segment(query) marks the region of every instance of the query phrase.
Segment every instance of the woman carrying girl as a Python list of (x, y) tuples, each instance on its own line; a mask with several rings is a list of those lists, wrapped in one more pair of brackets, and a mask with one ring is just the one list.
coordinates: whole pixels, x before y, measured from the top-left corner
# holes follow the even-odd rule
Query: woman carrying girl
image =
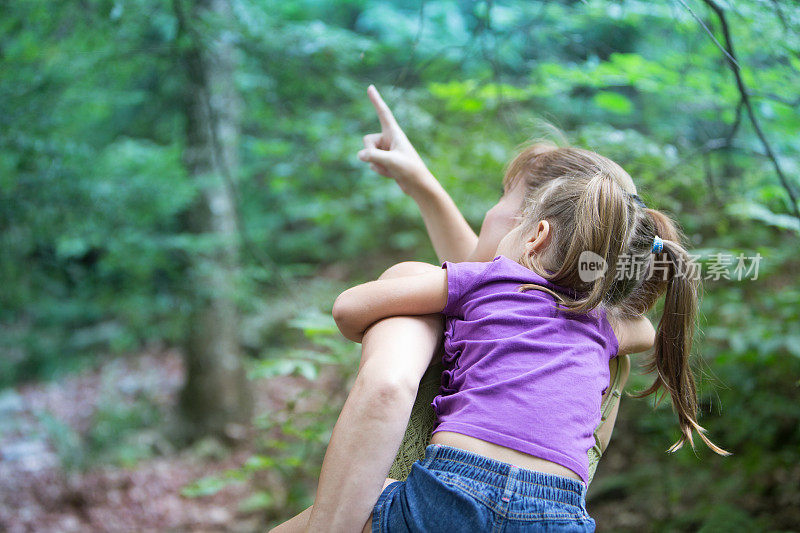
[[(434, 213), (456, 209), (446, 194), (429, 194), (435, 179), (425, 179), (424, 166), (398, 127), (394, 136), (366, 136), (363, 157), (379, 173), (394, 177), (405, 191), (417, 199), (443, 266), (401, 264), (377, 280), (347, 290), (335, 301), (333, 314), (344, 336), (363, 344), (362, 367), (335, 428), (323, 466), (315, 506), (277, 530), (373, 531), (591, 531), (595, 527), (584, 506), (589, 473), (587, 454), (600, 418), (600, 400), (609, 384), (609, 362), (619, 354), (646, 350), (653, 342), (652, 326), (641, 316), (665, 292), (664, 315), (659, 324), (650, 369), (658, 373), (652, 386), (642, 396), (665, 389), (678, 415), (682, 435), (670, 451), (692, 442), (693, 430), (717, 453), (727, 454), (708, 439), (696, 421), (696, 392), (688, 362), (696, 307), (696, 283), (685, 275), (688, 258), (673, 224), (665, 215), (643, 206), (626, 171), (608, 159), (584, 150), (534, 144), (508, 165), (502, 201), (488, 213), (479, 238), (462, 245), (466, 222), (459, 216), (442, 225)], [(434, 401), (438, 424), (423, 460), (415, 464), (405, 483), (383, 479), (400, 441), (417, 385), (440, 339), (441, 314), (445, 316), (445, 367), (440, 394)], [(590, 252), (609, 267), (590, 277), (580, 269), (582, 255)], [(392, 346), (385, 325), (390, 320), (408, 334), (400, 352)], [(369, 88), (385, 131), (396, 125), (373, 87)], [(621, 277), (615, 267), (623, 258), (631, 265)], [(447, 257), (464, 258), (471, 247), (470, 261), (454, 262)], [(425, 352), (426, 357), (414, 355), (413, 347)]]

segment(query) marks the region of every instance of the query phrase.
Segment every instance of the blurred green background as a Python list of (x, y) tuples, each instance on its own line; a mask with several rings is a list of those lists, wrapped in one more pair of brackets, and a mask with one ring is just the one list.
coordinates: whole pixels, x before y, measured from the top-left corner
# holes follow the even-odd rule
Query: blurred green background
[[(418, 151), (476, 229), (498, 195), (503, 168), (519, 144), (537, 135), (543, 119), (561, 128), (572, 142), (611, 157), (629, 170), (647, 204), (675, 215), (698, 254), (762, 255), (757, 279), (706, 280), (696, 349), (703, 427), (733, 457), (718, 458), (703, 447), (665, 454), (679, 432), (669, 405), (624, 398), (612, 444), (589, 491), (588, 508), (602, 531), (792, 531), (800, 529), (800, 383), (798, 159), (800, 147), (800, 6), (795, 0), (559, 1), (429, 1), (85, 0), (78, 2), (21, 1), (0, 3), (0, 387), (0, 530), (196, 529), (259, 530), (310, 505), (327, 439), (358, 364), (358, 347), (339, 336), (329, 314), (338, 291), (376, 276), (393, 262), (411, 259), (437, 262), (416, 207), (394, 182), (374, 174), (356, 158), (364, 134), (380, 130), (365, 88), (374, 82)], [(651, 379), (636, 374), (636, 359), (628, 390), (641, 390)]]

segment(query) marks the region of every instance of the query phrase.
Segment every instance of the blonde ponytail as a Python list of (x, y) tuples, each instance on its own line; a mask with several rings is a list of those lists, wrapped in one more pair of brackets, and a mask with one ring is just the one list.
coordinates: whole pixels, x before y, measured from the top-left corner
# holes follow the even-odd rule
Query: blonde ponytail
[(657, 328), (654, 348), (651, 358), (645, 365), (646, 371), (657, 373), (653, 384), (645, 390), (631, 396), (641, 398), (663, 391), (661, 397), (657, 399), (656, 404), (660, 403), (668, 392), (674, 410), (677, 414), (682, 435), (667, 451), (671, 453), (677, 451), (687, 442), (694, 448), (693, 434), (695, 430), (706, 445), (717, 454), (727, 456), (731, 453), (716, 445), (705, 435), (706, 430), (697, 423), (697, 402), (696, 387), (690, 364), (690, 357), (698, 303), (699, 281), (692, 276), (689, 255), (681, 245), (673, 240), (663, 240), (662, 252), (655, 255), (655, 259), (667, 267), (666, 277), (661, 280), (666, 284), (663, 312)]
[[(720, 455), (730, 454), (716, 445), (705, 435), (706, 430), (697, 423), (697, 402), (695, 381), (689, 364), (698, 299), (698, 281), (690, 276), (690, 257), (680, 243), (682, 236), (669, 217), (658, 211), (646, 208), (638, 197), (623, 189), (614, 175), (614, 168), (599, 161), (584, 172), (576, 172), (550, 181), (529, 198), (523, 217), (523, 235), (529, 235), (541, 219), (549, 221), (552, 234), (550, 243), (542, 254), (521, 258), (524, 264), (555, 285), (573, 290), (571, 293), (560, 293), (535, 284), (522, 285), (519, 290), (541, 290), (554, 295), (558, 308), (575, 313), (587, 312), (601, 305), (618, 308), (622, 316), (638, 316), (651, 309), (661, 295), (665, 295), (664, 312), (657, 329), (655, 347), (645, 369), (656, 374), (653, 385), (633, 397), (643, 397), (663, 391), (660, 400), (669, 393), (683, 435), (668, 451), (675, 452), (687, 441), (694, 447), (693, 432), (697, 432), (708, 447)], [(581, 277), (581, 255), (587, 252), (593, 253), (606, 263), (602, 275), (587, 279)], [(633, 266), (631, 275), (618, 275), (617, 266), (624, 253)], [(663, 247), (653, 253), (653, 243), (657, 235), (663, 242)], [(663, 277), (656, 275), (657, 271), (666, 273)]]

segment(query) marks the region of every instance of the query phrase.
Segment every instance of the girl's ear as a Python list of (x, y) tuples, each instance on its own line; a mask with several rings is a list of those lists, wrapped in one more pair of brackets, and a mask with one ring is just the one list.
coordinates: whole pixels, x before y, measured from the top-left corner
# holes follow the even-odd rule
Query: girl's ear
[(542, 252), (547, 245), (551, 229), (549, 221), (545, 220), (540, 220), (537, 224), (535, 234), (524, 244), (526, 255), (530, 256)]

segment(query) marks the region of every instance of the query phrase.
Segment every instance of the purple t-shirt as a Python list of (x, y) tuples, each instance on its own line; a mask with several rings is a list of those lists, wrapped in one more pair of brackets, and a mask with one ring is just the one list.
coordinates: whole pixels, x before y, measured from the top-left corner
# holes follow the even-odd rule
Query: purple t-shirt
[(618, 341), (602, 309), (597, 309), (583, 315), (555, 310), (553, 296), (541, 290), (516, 291), (521, 284), (534, 283), (568, 295), (568, 290), (551, 283), (524, 266), (503, 256), (498, 256), (491, 262), (444, 262), (448, 277), (447, 303), (442, 313), (446, 315), (444, 368), (440, 393), (433, 401), (438, 423), (433, 432), (450, 431), (470, 436), (551, 461), (571, 469), (588, 484), (588, 450), (594, 443), (594, 430), (600, 421), (601, 397), (609, 385), (609, 360), (617, 355)]

